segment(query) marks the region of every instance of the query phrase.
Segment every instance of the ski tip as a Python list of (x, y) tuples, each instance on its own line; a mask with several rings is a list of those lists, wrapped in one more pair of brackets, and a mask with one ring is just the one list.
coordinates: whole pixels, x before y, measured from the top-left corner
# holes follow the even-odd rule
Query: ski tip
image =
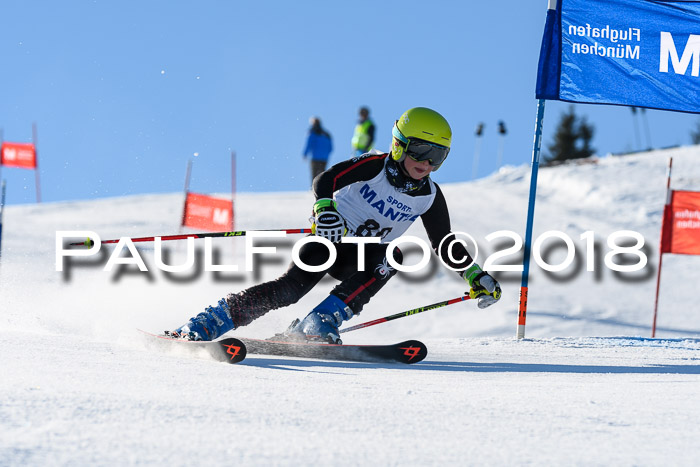
[(234, 338), (225, 338), (214, 342), (219, 345), (226, 362), (229, 363), (237, 363), (245, 359), (247, 352), (246, 346), (241, 340)]
[(174, 338), (165, 334), (156, 334), (138, 329), (146, 338), (147, 346), (167, 350), (179, 349), (183, 351), (201, 355), (206, 355), (215, 360), (231, 364), (238, 363), (244, 360), (247, 354), (247, 349), (245, 343), (239, 339), (231, 337), (222, 339), (215, 341), (191, 341), (184, 339)]
[(415, 340), (408, 340), (395, 345), (399, 351), (398, 355), (399, 359), (402, 363), (411, 364), (419, 362), (426, 358), (427, 354), (427, 347), (422, 342)]

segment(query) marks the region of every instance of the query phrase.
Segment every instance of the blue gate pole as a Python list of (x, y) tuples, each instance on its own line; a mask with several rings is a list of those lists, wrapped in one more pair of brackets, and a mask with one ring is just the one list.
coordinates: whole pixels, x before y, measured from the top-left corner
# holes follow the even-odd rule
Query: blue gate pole
[(523, 268), (519, 300), (517, 338), (521, 339), (525, 337), (525, 329), (527, 308), (528, 290), (528, 280), (530, 264), (532, 236), (538, 172), (545, 105), (545, 99), (538, 99), (533, 149), (530, 188), (525, 240), (524, 247), (524, 255)]

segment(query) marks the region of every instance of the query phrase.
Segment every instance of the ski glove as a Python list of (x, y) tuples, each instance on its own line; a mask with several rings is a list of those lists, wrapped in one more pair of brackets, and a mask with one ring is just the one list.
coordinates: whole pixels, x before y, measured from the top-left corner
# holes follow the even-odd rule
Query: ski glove
[(501, 289), (499, 283), (489, 274), (481, 270), (480, 266), (475, 263), (462, 273), (462, 277), (467, 281), (470, 287), (470, 297), (478, 299), (478, 307), (483, 309), (497, 302), (501, 296)]
[(345, 221), (337, 210), (337, 206), (335, 200), (324, 198), (316, 201), (313, 207), (313, 216), (309, 219), (312, 223), (311, 230), (313, 234), (323, 237), (334, 243), (339, 243), (343, 237), (347, 232)]

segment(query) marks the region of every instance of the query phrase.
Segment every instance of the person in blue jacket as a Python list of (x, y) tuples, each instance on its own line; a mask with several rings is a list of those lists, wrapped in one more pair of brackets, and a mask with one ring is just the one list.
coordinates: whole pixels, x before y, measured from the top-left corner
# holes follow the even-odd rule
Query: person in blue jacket
[(303, 154), (303, 158), (311, 157), (310, 165), (311, 169), (311, 177), (312, 181), (321, 173), (325, 171), (330, 154), (333, 149), (331, 134), (322, 127), (319, 117), (312, 117), (310, 120), (311, 127), (309, 130), (306, 145)]

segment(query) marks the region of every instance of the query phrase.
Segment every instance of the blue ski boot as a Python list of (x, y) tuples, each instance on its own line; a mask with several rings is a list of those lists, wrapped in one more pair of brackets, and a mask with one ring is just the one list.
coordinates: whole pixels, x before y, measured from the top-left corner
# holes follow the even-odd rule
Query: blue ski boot
[(302, 336), (307, 340), (326, 342), (336, 344), (342, 344), (339, 334), (339, 327), (343, 321), (348, 320), (353, 317), (353, 311), (347, 306), (343, 300), (333, 295), (329, 295), (326, 299), (317, 306), (301, 321), (297, 320), (291, 325), (287, 334), (289, 337)]
[(207, 307), (204, 312), (200, 313), (195, 317), (190, 319), (186, 324), (173, 331), (166, 331), (166, 335), (172, 337), (195, 341), (211, 341), (236, 327), (231, 318), (231, 312), (225, 299), (221, 299), (215, 307), (211, 306)]

